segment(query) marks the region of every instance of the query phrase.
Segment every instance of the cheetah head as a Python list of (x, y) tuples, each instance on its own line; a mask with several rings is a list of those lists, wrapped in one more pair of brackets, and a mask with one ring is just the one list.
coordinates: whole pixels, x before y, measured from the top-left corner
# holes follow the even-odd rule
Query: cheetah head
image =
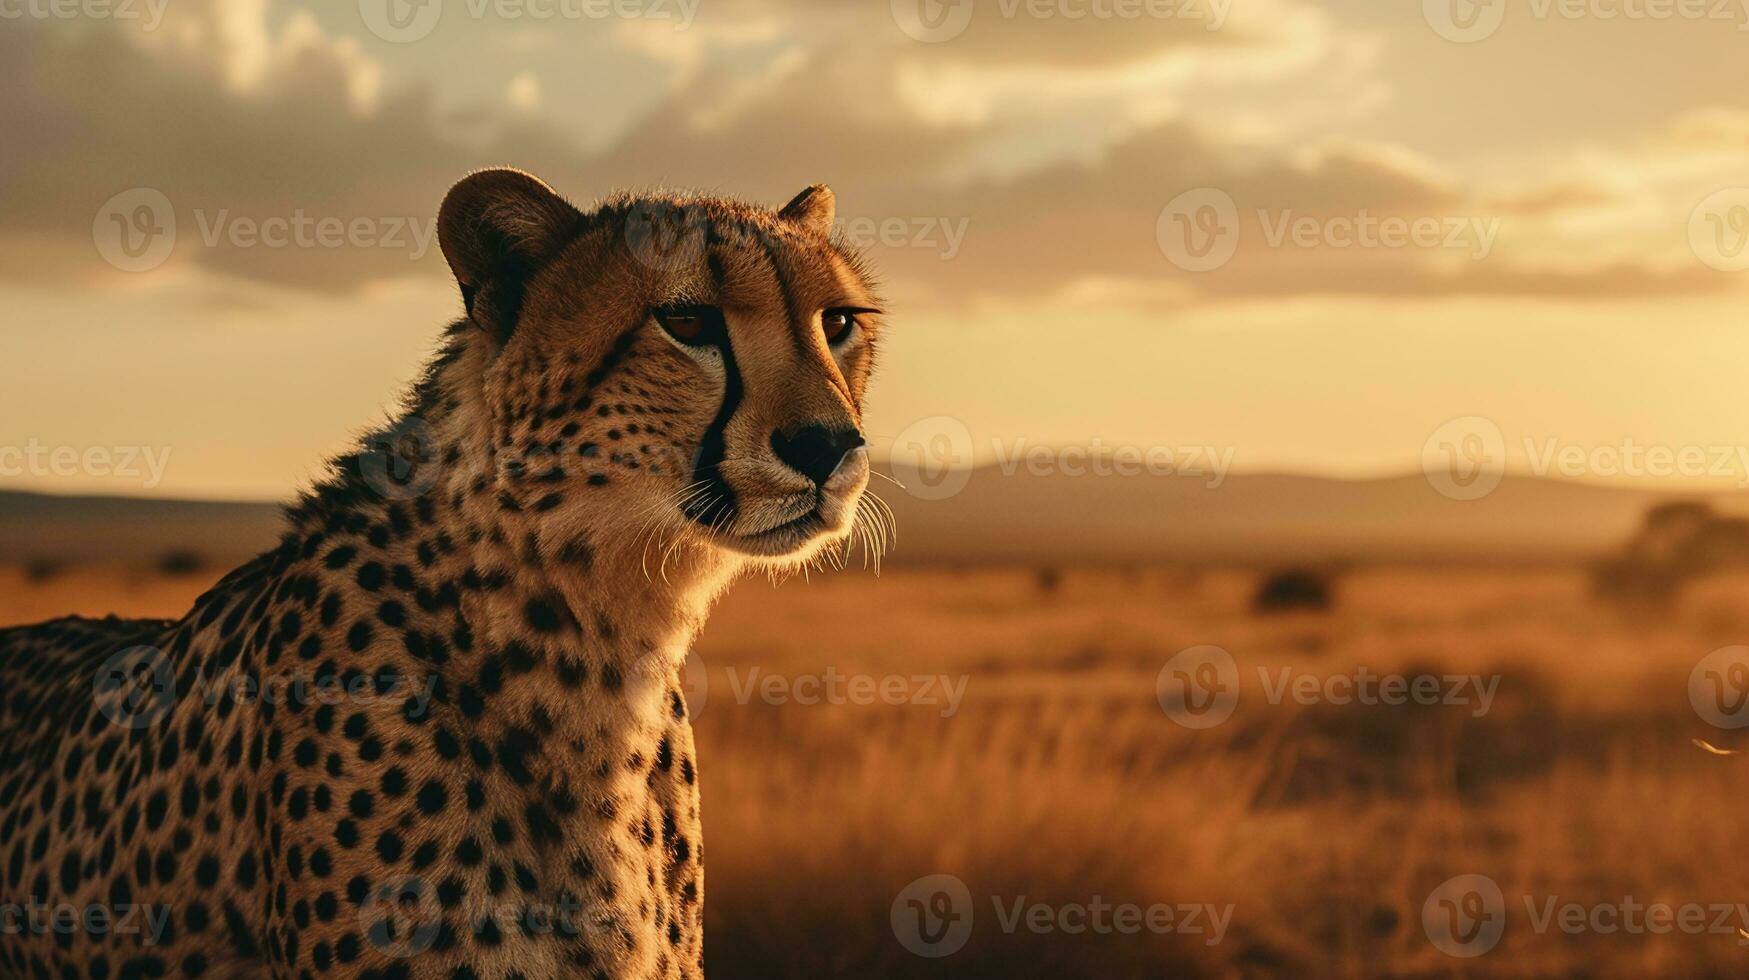
[(474, 173), (452, 188), (440, 211), (439, 239), (485, 353), (481, 389), (504, 487), (541, 520), (564, 521), (611, 513), (625, 522), (774, 564), (805, 561), (853, 533), (871, 470), (862, 428), (862, 405), (880, 331), (880, 304), (857, 256), (833, 242), (834, 197), (825, 186), (811, 187), (775, 212), (713, 197), (623, 196), (585, 214), (528, 173), (504, 169)]

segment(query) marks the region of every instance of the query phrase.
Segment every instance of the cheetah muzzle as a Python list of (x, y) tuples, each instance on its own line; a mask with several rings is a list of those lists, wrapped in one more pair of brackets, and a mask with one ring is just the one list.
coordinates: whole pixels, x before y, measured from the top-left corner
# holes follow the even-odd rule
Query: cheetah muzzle
[(777, 212), (704, 197), (619, 197), (584, 213), (523, 172), (496, 169), (467, 176), (443, 201), (438, 237), (466, 307), (397, 415), (292, 507), (281, 545), (228, 574), (178, 621), (64, 620), (0, 632), (0, 974), (11, 977), (361, 977), (398, 978), (694, 977), (702, 975), (702, 858), (697, 767), (680, 668), (712, 602), (741, 570), (802, 566), (872, 533), (861, 403), (874, 360), (881, 305), (858, 258), (833, 240), (833, 194), (814, 186)]

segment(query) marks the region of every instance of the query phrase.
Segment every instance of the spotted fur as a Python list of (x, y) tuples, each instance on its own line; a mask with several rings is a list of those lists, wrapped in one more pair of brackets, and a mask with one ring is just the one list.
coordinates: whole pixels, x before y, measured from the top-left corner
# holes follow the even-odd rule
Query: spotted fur
[[(708, 198), (624, 197), (583, 213), (524, 173), (488, 170), (460, 182), (443, 204), (439, 236), (467, 306), (401, 412), (290, 509), (282, 544), (226, 576), (178, 621), (66, 620), (0, 631), (0, 975), (11, 977), (363, 977), (390, 978), (699, 977), (702, 972), (703, 862), (696, 755), (682, 683), (683, 658), (716, 595), (741, 570), (817, 560), (869, 515), (866, 454), (841, 437), (842, 460), (794, 462), (809, 432), (857, 433), (880, 320), (871, 284), (854, 256), (831, 241), (831, 192), (815, 187), (778, 212)], [(727, 331), (713, 347), (681, 344), (652, 310), (717, 309)], [(859, 309), (853, 330), (833, 344), (822, 334), (822, 310)], [(74, 930), (13, 910), (32, 902), (81, 915)], [(111, 917), (105, 929), (90, 926), (93, 907)]]

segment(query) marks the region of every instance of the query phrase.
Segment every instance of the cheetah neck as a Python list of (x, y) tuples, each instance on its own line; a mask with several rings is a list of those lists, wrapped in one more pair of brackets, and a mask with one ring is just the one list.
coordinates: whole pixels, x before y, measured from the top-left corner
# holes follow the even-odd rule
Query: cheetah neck
[[(407, 410), (385, 431), (413, 439), (409, 468), (383, 443), (336, 462), (336, 478), (318, 487), (292, 517), (306, 534), (341, 527), (359, 529), (380, 545), (377, 559), (390, 577), (417, 580), (437, 598), (453, 597), (465, 628), (464, 641), (507, 665), (500, 700), (560, 722), (566, 715), (597, 732), (606, 721), (637, 723), (671, 710), (666, 695), (711, 606), (741, 568), (741, 560), (694, 540), (664, 540), (609, 495), (596, 505), (586, 498), (558, 513), (538, 514), (534, 502), (544, 489), (515, 478), (517, 460), (494, 448), (492, 424), (479, 393), (483, 354), (459, 341), (443, 354), (409, 400)], [(480, 683), (476, 657), (455, 656), (443, 663), (444, 680), (459, 691)], [(586, 711), (563, 710), (581, 699)], [(605, 697), (574, 698), (585, 690)]]

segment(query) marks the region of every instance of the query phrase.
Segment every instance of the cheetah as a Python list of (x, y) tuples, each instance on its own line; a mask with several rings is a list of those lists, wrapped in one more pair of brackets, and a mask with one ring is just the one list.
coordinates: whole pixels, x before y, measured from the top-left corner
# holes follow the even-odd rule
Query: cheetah
[(437, 232), (464, 308), (397, 412), (291, 506), (280, 545), (226, 575), (177, 621), (64, 620), (0, 631), (0, 975), (11, 977), (669, 978), (703, 975), (703, 873), (697, 763), (684, 686), (686, 655), (714, 600), (741, 571), (786, 569), (837, 555), (874, 525), (861, 409), (884, 313), (863, 258), (834, 235), (834, 195), (821, 185), (777, 209), (669, 192), (619, 196), (584, 211), (523, 171), (497, 168), (468, 175), (442, 201)]

